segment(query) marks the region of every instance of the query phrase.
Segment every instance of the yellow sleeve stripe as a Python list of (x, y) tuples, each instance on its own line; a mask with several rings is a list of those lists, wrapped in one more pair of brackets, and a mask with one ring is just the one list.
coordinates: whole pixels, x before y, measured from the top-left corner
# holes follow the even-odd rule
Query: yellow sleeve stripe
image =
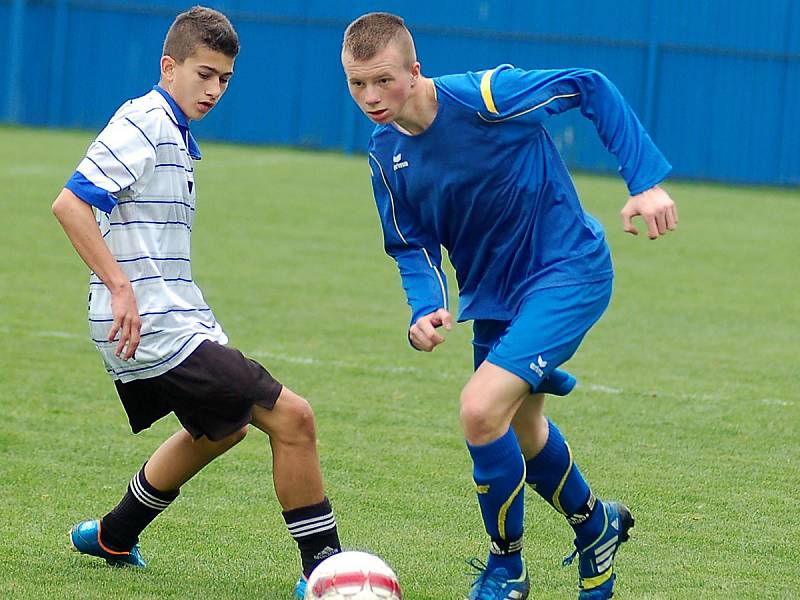
[(491, 90), (491, 79), (494, 69), (490, 69), (484, 73), (481, 79), (480, 88), (482, 97), (485, 105), (489, 112), (493, 114), (500, 114), (494, 103)]

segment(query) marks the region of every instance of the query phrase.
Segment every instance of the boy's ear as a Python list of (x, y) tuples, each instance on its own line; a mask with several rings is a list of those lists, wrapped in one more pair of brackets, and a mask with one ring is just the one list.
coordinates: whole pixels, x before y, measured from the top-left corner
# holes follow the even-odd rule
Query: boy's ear
[(176, 62), (171, 56), (166, 55), (162, 56), (160, 65), (161, 67), (161, 75), (165, 80), (171, 81), (174, 75), (174, 71)]

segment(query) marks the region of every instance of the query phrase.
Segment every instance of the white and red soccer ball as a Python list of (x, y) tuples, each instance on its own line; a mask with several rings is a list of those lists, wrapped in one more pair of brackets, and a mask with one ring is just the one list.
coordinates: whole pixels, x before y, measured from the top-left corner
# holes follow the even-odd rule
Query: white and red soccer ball
[(381, 558), (365, 552), (355, 551), (345, 551), (327, 558), (314, 569), (309, 578), (306, 589), (305, 600), (402, 600), (402, 594), (396, 574)]

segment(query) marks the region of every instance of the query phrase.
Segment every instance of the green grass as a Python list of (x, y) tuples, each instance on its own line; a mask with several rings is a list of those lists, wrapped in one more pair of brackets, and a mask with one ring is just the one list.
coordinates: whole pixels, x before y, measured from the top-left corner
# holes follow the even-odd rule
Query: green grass
[[(800, 483), (800, 400), (798, 346), (800, 327), (800, 198), (797, 191), (675, 183), (666, 186), (680, 205), (681, 229), (656, 243), (622, 234), (618, 214), (626, 195), (621, 180), (581, 175), (575, 179), (587, 207), (606, 224), (617, 270), (614, 301), (569, 366), (581, 382), (569, 399), (551, 400), (547, 410), (567, 435), (580, 466), (600, 496), (622, 498), (633, 508), (638, 524), (618, 559), (618, 598), (796, 598), (800, 532), (796, 499)], [(234, 345), (262, 361), (280, 380), (310, 400), (317, 414), (323, 468), (345, 546), (375, 552), (394, 565), (409, 600), (446, 600), (459, 597), (469, 584), (463, 560), (486, 549), (457, 416), (459, 390), (470, 374), (470, 327), (460, 324), (433, 355), (411, 352), (405, 341), (407, 310), (392, 260), (384, 256), (364, 157), (206, 143), (196, 174), (199, 201), (194, 237), (194, 274)], [(132, 437), (113, 388), (88, 337), (85, 313), (87, 271), (50, 213), (49, 206), (92, 138), (90, 133), (0, 128), (0, 223), (0, 415), (0, 598), (287, 598), (300, 566), (272, 488), (268, 445), (257, 431), (185, 486), (180, 499), (143, 534), (143, 550), (151, 565), (143, 573), (109, 569), (97, 561), (68, 552), (66, 531), (78, 519), (101, 515), (117, 502), (133, 472), (178, 423), (171, 417)], [(559, 567), (572, 542), (568, 526), (534, 494), (526, 502), (526, 555), (537, 598), (574, 598), (575, 571)]]

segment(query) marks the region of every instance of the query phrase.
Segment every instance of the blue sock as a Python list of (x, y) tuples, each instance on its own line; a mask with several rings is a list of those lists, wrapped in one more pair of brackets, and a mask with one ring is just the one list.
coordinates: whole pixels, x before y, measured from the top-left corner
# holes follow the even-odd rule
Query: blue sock
[(526, 482), (532, 485), (537, 493), (559, 512), (565, 516), (574, 530), (580, 547), (584, 547), (594, 541), (601, 533), (604, 526), (604, 514), (601, 503), (596, 500), (578, 467), (573, 461), (571, 451), (560, 431), (553, 422), (548, 419), (549, 433), (547, 442), (542, 450), (526, 463), (527, 469)]
[(492, 546), (487, 563), (489, 569), (505, 568), (511, 578), (520, 577), (523, 568), (521, 555), (523, 526), (523, 490), (525, 479), (525, 464), (517, 438), (513, 430), (510, 428), (505, 434), (493, 442), (480, 446), (467, 445), (473, 461), (473, 477), (477, 488), (479, 503), (486, 530), (492, 541)]

